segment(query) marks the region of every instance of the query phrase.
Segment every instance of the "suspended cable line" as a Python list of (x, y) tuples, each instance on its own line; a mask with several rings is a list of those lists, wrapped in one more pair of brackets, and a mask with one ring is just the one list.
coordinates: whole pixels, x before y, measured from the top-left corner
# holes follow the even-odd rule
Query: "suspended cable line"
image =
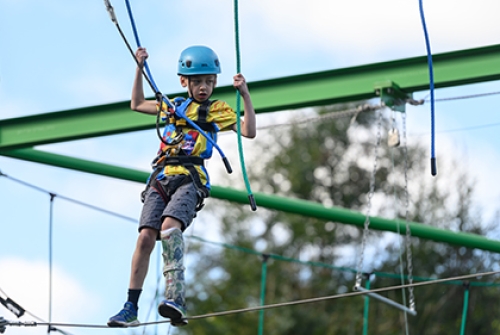
[[(481, 125), (473, 126), (462, 128), (443, 130), (438, 131), (438, 133), (446, 133), (459, 132), (475, 130), (500, 126), (500, 122), (496, 122), (496, 123), (485, 124)], [(428, 134), (430, 133), (419, 133), (417, 134), (412, 134), (408, 136), (423, 136)]]
[(55, 198), (56, 197), (78, 205), (104, 213), (110, 215), (126, 220), (131, 222), (138, 223), (137, 219), (132, 218), (115, 212), (110, 211), (106, 209), (77, 200), (61, 195), (54, 193), (42, 188), (26, 182), (15, 178), (3, 173), (0, 170), (0, 177), (2, 176), (10, 180), (28, 187), (41, 192), (46, 193)]
[[(500, 94), (500, 91), (495, 91), (493, 92), (481, 93), (475, 94), (458, 96), (452, 97), (435, 99), (436, 102), (442, 102), (449, 101), (466, 99), (479, 98), (493, 95), (497, 95)], [(431, 100), (425, 100), (427, 102)]]
[[(315, 303), (349, 297), (362, 296), (372, 293), (387, 292), (412, 287), (417, 287), (442, 283), (450, 281), (464, 280), (472, 278), (488, 276), (499, 274), (500, 271), (487, 272), (463, 275), (423, 282), (392, 286), (362, 291), (356, 291), (334, 295), (311, 298), (267, 305), (250, 307), (232, 310), (216, 312), (187, 317), (185, 319), (192, 320), (203, 319), (213, 317), (225, 316), (250, 312), (258, 311), (262, 309), (266, 310), (279, 308), (283, 307), (299, 305)], [(33, 321), (26, 322), (12, 321), (5, 320), (3, 325), (8, 326), (24, 326), (28, 327), (45, 326), (50, 326), (92, 328), (110, 328), (106, 325), (90, 324), (56, 323), (35, 322)], [(131, 326), (130, 328), (142, 326), (146, 326), (170, 322), (170, 320), (161, 320), (163, 321), (146, 322)]]

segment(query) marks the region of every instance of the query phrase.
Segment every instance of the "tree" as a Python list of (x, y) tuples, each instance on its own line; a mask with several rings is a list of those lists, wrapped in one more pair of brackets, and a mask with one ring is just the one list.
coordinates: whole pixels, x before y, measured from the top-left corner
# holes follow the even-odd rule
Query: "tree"
[[(188, 294), (188, 305), (191, 315), (230, 310), (259, 305), (263, 259), (258, 253), (277, 256), (267, 259), (266, 293), (265, 302), (273, 304), (342, 293), (352, 290), (356, 265), (355, 252), (359, 251), (361, 230), (355, 227), (291, 214), (260, 209), (257, 213), (249, 213), (247, 206), (235, 206), (222, 202), (216, 206), (226, 208), (220, 216), (225, 242), (232, 248), (222, 248), (203, 244), (189, 251), (197, 260)], [(354, 118), (322, 118), (320, 122), (306, 122), (288, 127), (274, 128), (271, 133), (259, 134), (259, 153), (249, 170), (254, 190), (363, 211), (367, 209), (371, 175), (374, 168), (374, 151), (379, 119), (386, 130), (387, 121), (378, 118), (376, 113), (361, 113)], [(473, 188), (465, 175), (458, 175), (463, 182), (443, 190), (435, 185), (424, 185), (415, 181), (423, 171), (424, 148), (417, 145), (407, 146), (408, 164), (407, 178), (413, 181), (409, 187), (413, 195), (409, 210), (409, 220), (483, 234), (487, 231), (471, 204)], [(264, 334), (360, 334), (363, 326), (363, 300), (359, 298), (344, 298), (311, 304), (279, 308), (265, 311)], [(409, 319), (410, 332), (417, 334), (442, 334), (444, 329), (456, 329), (461, 319), (462, 286), (458, 285), (414, 289), (419, 309), (417, 317)], [(487, 266), (488, 255), (472, 250), (413, 239), (413, 266), (416, 275), (426, 277), (442, 277), (482, 270)], [(372, 200), (372, 214), (405, 218), (405, 208), (394, 209), (394, 197), (405, 194), (405, 170), (392, 168), (404, 166), (404, 148), (390, 149), (383, 142), (378, 149), (380, 155), (375, 176), (375, 191)], [(256, 333), (259, 323), (259, 311), (228, 316), (196, 320), (180, 332), (190, 334), (235, 333), (243, 335)], [(368, 243), (378, 253), (364, 256), (372, 267), (368, 271), (400, 273), (399, 239), (390, 238), (385, 244), (387, 234), (370, 231)], [(369, 314), (369, 333), (401, 334), (405, 326), (402, 312), (373, 300)], [(472, 312), (480, 314), (478, 321), (469, 320), (466, 327), (476, 334), (490, 334), (499, 328), (492, 313), (498, 313), (498, 309), (485, 308), (477, 301), (488, 301), (499, 298), (498, 289), (473, 289), (480, 293), (471, 300)], [(359, 104), (346, 104), (324, 108), (317, 112), (318, 117)], [(398, 285), (393, 279), (376, 278), (375, 285)], [(402, 300), (401, 292), (390, 292), (386, 295), (395, 300)], [(450, 204), (456, 194), (454, 206)]]

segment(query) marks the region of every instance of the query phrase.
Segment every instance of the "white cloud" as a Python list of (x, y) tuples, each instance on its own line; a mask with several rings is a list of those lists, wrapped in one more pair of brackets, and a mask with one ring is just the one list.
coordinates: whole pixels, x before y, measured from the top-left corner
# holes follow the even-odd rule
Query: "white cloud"
[[(417, 55), (425, 54), (424, 35), (417, 1), (384, 0), (380, 1), (357, 0), (340, 2), (315, 0), (309, 1), (291, 0), (279, 0), (271, 1), (259, 0), (244, 9), (252, 11), (252, 15), (260, 17), (258, 21), (260, 26), (264, 26), (270, 35), (280, 36), (274, 43), (288, 42), (296, 46), (298, 52), (308, 48), (318, 48), (331, 51), (332, 56), (340, 54), (359, 60), (371, 55), (394, 54), (413, 53)], [(473, 2), (465, 1), (442, 0), (442, 1), (424, 1), (424, 11), (433, 53), (496, 43), (500, 28), (497, 23), (496, 13), (500, 12), (500, 2), (493, 0), (481, 0)]]
[[(13, 300), (27, 311), (19, 320), (4, 307), (0, 306), (0, 313), (6, 320), (26, 322), (30, 321), (47, 322), (49, 318), (49, 268), (47, 263), (38, 261), (31, 261), (20, 258), (0, 258), (0, 269), (2, 269), (2, 276), (0, 280), (0, 288)], [(54, 265), (52, 275), (52, 322), (65, 323), (83, 322), (96, 318), (99, 308), (88, 308), (88, 306), (99, 306), (101, 299), (77, 280), (63, 270)], [(34, 335), (47, 333), (47, 327), (12, 327), (7, 328), (6, 334), (13, 335)], [(43, 320), (36, 320), (30, 313)]]

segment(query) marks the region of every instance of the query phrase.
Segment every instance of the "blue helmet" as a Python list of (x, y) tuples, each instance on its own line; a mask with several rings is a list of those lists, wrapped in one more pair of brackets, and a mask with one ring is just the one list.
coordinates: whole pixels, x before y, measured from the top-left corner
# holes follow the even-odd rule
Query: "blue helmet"
[(191, 75), (218, 74), (221, 73), (220, 63), (217, 54), (211, 49), (205, 46), (192, 46), (187, 48), (181, 53), (178, 65), (178, 75), (190, 76)]

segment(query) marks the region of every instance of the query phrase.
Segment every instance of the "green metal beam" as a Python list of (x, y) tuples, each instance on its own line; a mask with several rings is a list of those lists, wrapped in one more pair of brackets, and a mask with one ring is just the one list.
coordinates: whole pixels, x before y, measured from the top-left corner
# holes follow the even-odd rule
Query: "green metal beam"
[[(31, 149), (18, 149), (2, 153), (7, 156), (24, 160), (57, 166), (100, 175), (108, 176), (136, 182), (144, 183), (150, 173), (141, 171), (99, 163)], [(326, 207), (320, 204), (304, 200), (287, 198), (255, 192), (254, 196), (258, 206), (274, 210), (297, 214), (347, 224), (363, 227), (365, 220), (364, 214), (337, 207)], [(500, 253), (500, 241), (491, 240), (479, 235), (449, 231), (410, 221), (409, 225), (412, 236), (444, 243)], [(406, 223), (402, 221), (392, 220), (376, 217), (370, 217), (370, 229), (388, 231), (402, 234), (406, 234)], [(248, 197), (246, 192), (228, 188), (213, 186), (211, 196), (215, 198), (232, 201), (242, 204), (248, 204)]]
[[(376, 83), (391, 81), (396, 84), (405, 92), (409, 93), (428, 89), (429, 81), (426, 56), (418, 57), (300, 75), (249, 83), (256, 112), (263, 113), (304, 107), (321, 106), (341, 102), (361, 100), (376, 97), (375, 88)], [(130, 111), (129, 101), (11, 119), (0, 120), (0, 150), (6, 150), (31, 147), (38, 145), (155, 128), (155, 118)], [(435, 82), (435, 88), (447, 87), (496, 80), (500, 80), (500, 44), (486, 47), (437, 54), (433, 56)], [(225, 86), (216, 89), (214, 98), (227, 101), (234, 106), (235, 95), (233, 86)], [(168, 96), (183, 95), (182, 92)]]

